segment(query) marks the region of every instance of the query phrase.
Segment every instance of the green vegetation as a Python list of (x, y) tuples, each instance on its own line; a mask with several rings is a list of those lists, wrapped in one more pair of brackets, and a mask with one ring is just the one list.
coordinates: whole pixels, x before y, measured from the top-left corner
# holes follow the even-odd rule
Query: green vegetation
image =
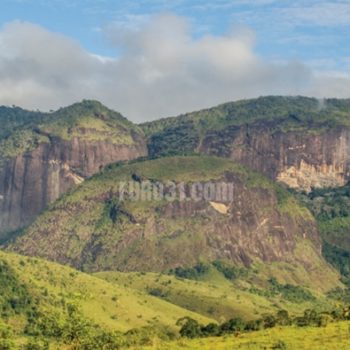
[(80, 103), (77, 103), (65, 108), (62, 108), (50, 115), (39, 127), (41, 132), (67, 140), (77, 137), (90, 141), (107, 140), (115, 143), (126, 144), (132, 144), (134, 141), (130, 132), (141, 133), (140, 129), (121, 115), (107, 108), (97, 101), (84, 100)]
[(233, 318), (221, 324), (210, 323), (207, 325), (202, 325), (195, 320), (187, 317), (178, 320), (177, 324), (181, 326), (180, 335), (187, 338), (195, 338), (215, 336), (223, 336), (229, 334), (235, 334), (243, 332), (248, 332), (282, 326), (294, 325), (300, 327), (306, 327), (310, 326), (317, 327), (325, 327), (329, 322), (349, 320), (350, 319), (349, 308), (343, 309), (336, 309), (331, 312), (324, 312), (320, 313), (314, 310), (305, 310), (302, 316), (291, 318), (286, 310), (280, 310), (275, 314), (266, 314), (261, 318), (255, 320), (245, 321), (240, 318)]
[(181, 278), (196, 280), (208, 273), (210, 266), (201, 262), (193, 267), (176, 267), (175, 269), (171, 269), (168, 273), (173, 274), (178, 277)]
[(0, 292), (1, 290), (0, 299), (0, 318), (8, 318), (14, 314), (18, 314), (25, 310), (30, 310), (33, 303), (33, 301), (27, 290), (26, 286), (21, 283), (12, 269), (7, 262), (1, 259), (0, 262)]
[(308, 194), (303, 193), (297, 194), (299, 200), (307, 206), (317, 219), (318, 224), (323, 241), (323, 254), (327, 261), (337, 269), (341, 273), (343, 282), (350, 286), (350, 183), (348, 185), (338, 188), (315, 189)]
[(225, 276), (225, 278), (232, 281), (239, 278), (248, 276), (249, 270), (246, 268), (232, 265), (232, 263), (230, 264), (221, 260), (217, 260), (213, 262), (213, 266), (220, 272)]
[(296, 303), (301, 303), (307, 301), (315, 301), (316, 298), (312, 295), (310, 291), (306, 290), (302, 287), (289, 284), (279, 284), (275, 278), (270, 278), (269, 282), (271, 285), (270, 290), (272, 294), (281, 294), (283, 298), (291, 302)]

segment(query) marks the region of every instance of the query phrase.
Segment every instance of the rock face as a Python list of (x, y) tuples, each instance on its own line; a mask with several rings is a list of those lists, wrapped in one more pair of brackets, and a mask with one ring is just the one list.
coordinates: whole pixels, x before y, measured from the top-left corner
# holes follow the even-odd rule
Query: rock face
[(258, 99), (241, 101), (221, 105), (213, 108), (148, 123), (142, 125), (148, 137), (149, 154), (156, 156), (193, 153), (202, 153), (230, 158), (285, 184), (293, 188), (308, 191), (315, 187), (331, 187), (342, 186), (349, 180), (350, 164), (350, 100), (339, 100), (333, 99), (325, 100), (321, 108), (318, 100), (301, 97), (263, 97)]
[[(49, 133), (42, 131), (48, 123), (35, 130), (35, 134), (39, 134), (46, 141), (38, 143), (33, 149), (20, 152), (12, 157), (8, 157), (0, 163), (0, 236), (31, 223), (36, 216), (52, 202), (75, 185), (79, 184), (89, 177), (96, 173), (109, 163), (133, 159), (147, 155), (147, 150), (142, 133), (125, 127), (126, 122), (118, 116), (108, 119), (110, 111), (104, 108), (98, 115), (94, 109), (96, 104), (92, 102), (85, 102), (85, 105), (76, 107), (79, 113), (72, 127), (51, 128)], [(86, 114), (93, 114), (88, 121), (93, 126), (88, 129), (79, 126)], [(54, 134), (57, 130), (63, 134), (62, 130), (74, 136), (64, 138)], [(72, 110), (63, 110), (62, 115), (68, 119)], [(94, 123), (98, 126), (101, 130), (94, 129)], [(59, 115), (55, 120), (61, 120)], [(102, 105), (98, 104), (100, 111)], [(101, 123), (111, 123), (107, 125)], [(119, 143), (117, 137), (121, 139)]]
[(270, 178), (285, 184), (294, 189), (309, 191), (313, 188), (336, 187), (345, 185), (350, 178), (350, 129), (339, 127), (320, 132), (292, 131), (285, 132), (279, 131), (273, 131), (273, 125), (268, 123), (260, 124), (227, 128), (223, 131), (208, 133), (204, 138), (198, 150), (207, 154), (227, 157), (248, 166), (257, 171), (261, 172)]
[(69, 142), (57, 139), (49, 143), (40, 144), (36, 150), (18, 156), (8, 161), (6, 165), (0, 173), (0, 232), (14, 230), (29, 223), (50, 203), (56, 200), (61, 194), (65, 193), (71, 188), (102, 169), (105, 165), (118, 161), (135, 159), (147, 154), (145, 145), (141, 139), (138, 144), (130, 146), (113, 144), (106, 141), (86, 142), (76, 138)]
[[(299, 206), (293, 197), (285, 191), (262, 177), (226, 160), (202, 156), (169, 158), (137, 163), (110, 170), (87, 181), (70, 194), (58, 200), (50, 210), (38, 218), (10, 248), (21, 253), (42, 257), (91, 271), (111, 270), (138, 271), (161, 271), (179, 266), (193, 266), (200, 261), (211, 261), (222, 259), (247, 266), (254, 262), (292, 262), (308, 269), (319, 269), (318, 263), (327, 268), (321, 261), (321, 245), (314, 219), (306, 209)], [(185, 183), (185, 193), (189, 194), (192, 183), (203, 184), (210, 182), (214, 189), (209, 199), (198, 197), (171, 201), (163, 200), (137, 201), (129, 200), (127, 195), (120, 201), (118, 181), (136, 183), (140, 179), (149, 179), (152, 183), (171, 180), (177, 183)], [(221, 190), (215, 184), (232, 184), (232, 196), (220, 197)], [(306, 253), (306, 246), (311, 250)]]

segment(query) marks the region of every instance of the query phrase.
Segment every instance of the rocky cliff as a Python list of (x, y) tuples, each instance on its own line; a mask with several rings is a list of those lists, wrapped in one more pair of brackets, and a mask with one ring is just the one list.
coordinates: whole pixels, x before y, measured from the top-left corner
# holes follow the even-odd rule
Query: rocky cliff
[(279, 130), (273, 131), (274, 123), (259, 123), (254, 125), (227, 128), (226, 130), (208, 133), (203, 139), (197, 151), (208, 154), (227, 157), (245, 165), (295, 189), (304, 190), (308, 192), (313, 188), (339, 187), (344, 185), (348, 182), (350, 173), (350, 129), (343, 127), (338, 127), (313, 133), (311, 129), (307, 131), (283, 131)]
[(34, 117), (28, 125), (21, 125), (20, 130), (15, 130), (4, 137), (0, 146), (0, 235), (19, 228), (29, 223), (49, 204), (71, 188), (102, 169), (106, 165), (117, 161), (134, 159), (146, 155), (147, 151), (141, 131), (116, 113), (109, 110), (97, 102), (85, 101), (83, 103), (74, 105), (47, 116), (40, 115), (37, 122)]
[(149, 146), (150, 154), (156, 157), (166, 155), (190, 153), (202, 153), (230, 158), (266, 175), (270, 178), (286, 184), (293, 188), (309, 191), (313, 188), (322, 187), (335, 187), (344, 185), (349, 180), (350, 162), (350, 101), (333, 99), (321, 101), (302, 97), (266, 97), (254, 100), (242, 101), (226, 104), (207, 110), (192, 113), (174, 118), (170, 118), (142, 125), (149, 138)]

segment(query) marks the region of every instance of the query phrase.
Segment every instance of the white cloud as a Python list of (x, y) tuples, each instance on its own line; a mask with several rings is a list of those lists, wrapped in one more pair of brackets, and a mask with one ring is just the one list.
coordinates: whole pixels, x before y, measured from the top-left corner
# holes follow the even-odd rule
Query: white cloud
[(116, 58), (104, 57), (87, 52), (76, 42), (59, 34), (50, 32), (41, 27), (29, 23), (19, 22), (10, 22), (0, 32), (0, 104), (14, 104), (33, 109), (54, 109), (85, 98), (94, 98), (121, 112), (134, 121), (142, 121), (189, 111), (236, 99), (272, 94), (306, 94), (318, 96), (338, 96), (345, 97), (350, 95), (350, 77), (333, 74), (321, 74), (314, 72), (306, 65), (296, 61), (276, 63), (263, 61), (254, 51), (255, 41), (254, 33), (247, 29), (237, 29), (224, 36), (215, 36), (207, 35), (197, 39), (193, 39), (191, 27), (185, 18), (166, 14), (154, 18), (146, 24), (134, 28), (112, 25), (107, 30), (108, 37), (121, 54)]

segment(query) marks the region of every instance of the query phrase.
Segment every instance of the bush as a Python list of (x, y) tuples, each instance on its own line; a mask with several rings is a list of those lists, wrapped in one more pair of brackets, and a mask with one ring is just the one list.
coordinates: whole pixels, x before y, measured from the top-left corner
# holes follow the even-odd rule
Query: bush
[(206, 274), (209, 270), (209, 266), (203, 263), (199, 263), (193, 267), (183, 268), (185, 267), (178, 267), (173, 270), (170, 270), (170, 274), (171, 273), (180, 278), (190, 279), (193, 280), (197, 280), (202, 276)]
[(243, 267), (239, 267), (224, 263), (223, 261), (217, 260), (212, 263), (215, 268), (224, 275), (226, 279), (231, 280), (231, 281), (241, 277), (247, 277), (248, 275), (248, 269)]
[(201, 332), (203, 336), (217, 336), (221, 334), (221, 330), (219, 326), (215, 323), (209, 323), (208, 325), (201, 327)]
[(244, 330), (246, 326), (246, 324), (242, 319), (238, 318), (234, 318), (224, 323), (220, 326), (220, 329), (222, 333), (226, 333), (239, 332)]
[(313, 301), (316, 299), (312, 294), (312, 293), (302, 287), (289, 284), (279, 284), (275, 278), (271, 278), (269, 281), (270, 285), (271, 285), (270, 290), (272, 294), (276, 295), (281, 294), (283, 298), (291, 302), (296, 303), (300, 303), (306, 301)]
[(193, 338), (197, 338), (202, 336), (203, 335), (200, 324), (195, 320), (191, 318), (187, 317), (186, 317), (177, 321), (177, 325), (181, 325), (180, 334), (182, 337)]

